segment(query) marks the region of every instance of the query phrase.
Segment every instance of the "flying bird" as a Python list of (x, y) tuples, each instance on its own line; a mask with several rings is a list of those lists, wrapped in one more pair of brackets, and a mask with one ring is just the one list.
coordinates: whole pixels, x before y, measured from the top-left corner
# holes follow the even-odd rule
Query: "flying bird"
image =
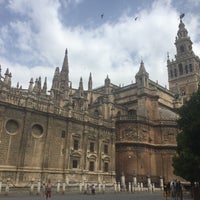
[(101, 20), (104, 16), (104, 14), (101, 14)]
[(138, 18), (139, 17), (135, 17), (134, 20), (136, 21)]

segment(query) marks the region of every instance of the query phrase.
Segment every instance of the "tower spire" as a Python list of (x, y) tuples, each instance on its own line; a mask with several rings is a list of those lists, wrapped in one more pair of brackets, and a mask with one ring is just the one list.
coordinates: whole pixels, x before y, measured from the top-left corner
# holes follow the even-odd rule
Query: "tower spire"
[(83, 84), (82, 77), (80, 77), (79, 87), (78, 91), (79, 89), (79, 96), (82, 97), (83, 95)]
[(90, 74), (88, 84), (88, 90), (91, 91), (92, 89), (92, 76), (90, 71)]
[(167, 62), (168, 74), (169, 88), (172, 92), (177, 93), (177, 87), (181, 88), (180, 89), (180, 93), (183, 97), (184, 101), (189, 99), (191, 94), (196, 91), (197, 91), (198, 86), (198, 82), (197, 80), (199, 79), (200, 75), (199, 71), (200, 61), (199, 57), (194, 54), (192, 47), (192, 42), (189, 36), (188, 37), (188, 32), (183, 21), (184, 14), (182, 17), (180, 15), (180, 22), (178, 28), (177, 35), (175, 40), (176, 52), (175, 60), (170, 61), (168, 58)]
[(141, 60), (140, 67), (138, 72), (135, 77), (136, 81), (136, 83), (137, 83), (139, 87), (148, 87), (149, 83), (148, 85), (149, 75), (146, 71), (143, 60)]
[(61, 87), (62, 91), (64, 88), (64, 90), (68, 88), (68, 84), (69, 80), (68, 76), (69, 74), (68, 57), (68, 52), (66, 48), (65, 53), (65, 55), (61, 71), (60, 76), (61, 76), (60, 79), (61, 83)]

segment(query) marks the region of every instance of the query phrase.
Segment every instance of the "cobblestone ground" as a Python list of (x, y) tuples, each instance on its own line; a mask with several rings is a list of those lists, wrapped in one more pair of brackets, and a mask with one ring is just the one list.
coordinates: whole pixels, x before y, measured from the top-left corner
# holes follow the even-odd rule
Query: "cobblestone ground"
[[(123, 200), (121, 199), (128, 200), (164, 200), (163, 194), (160, 190), (159, 192), (148, 193), (148, 192), (128, 193), (110, 193), (91, 195), (93, 194), (74, 194), (70, 193), (62, 194), (53, 194), (51, 200), (97, 200)], [(44, 200), (44, 198), (40, 195), (31, 195), (16, 193), (18, 194), (11, 194), (4, 196), (6, 195), (1, 194), (0, 196), (0, 200), (26, 200), (24, 199), (31, 200)], [(190, 200), (192, 199), (189, 194), (184, 194), (183, 200)], [(168, 198), (168, 200), (171, 200), (171, 198)]]

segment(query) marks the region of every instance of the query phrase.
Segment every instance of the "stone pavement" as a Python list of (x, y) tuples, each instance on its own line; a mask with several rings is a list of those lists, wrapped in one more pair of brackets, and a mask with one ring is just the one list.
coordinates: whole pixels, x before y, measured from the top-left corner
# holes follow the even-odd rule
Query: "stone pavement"
[[(160, 191), (158, 192), (152, 192), (154, 193), (145, 192), (127, 193), (129, 192), (115, 193), (110, 193), (91, 195), (93, 194), (77, 194), (73, 193), (57, 194), (53, 194), (51, 200), (97, 200), (123, 200), (121, 199), (128, 200), (164, 200), (163, 195), (164, 194)], [(19, 194), (10, 194), (6, 196), (1, 194), (0, 196), (0, 200), (44, 200), (44, 198), (40, 195), (27, 195), (21, 194), (17, 193)], [(183, 200), (190, 200), (192, 199), (189, 194), (184, 194)], [(168, 198), (168, 200), (171, 200), (171, 198)]]

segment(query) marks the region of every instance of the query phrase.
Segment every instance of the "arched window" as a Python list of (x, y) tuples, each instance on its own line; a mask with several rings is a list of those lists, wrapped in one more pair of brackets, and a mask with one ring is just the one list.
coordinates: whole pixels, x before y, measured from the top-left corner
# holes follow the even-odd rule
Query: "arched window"
[(132, 109), (128, 111), (128, 117), (131, 118), (135, 118), (136, 116), (136, 110)]

